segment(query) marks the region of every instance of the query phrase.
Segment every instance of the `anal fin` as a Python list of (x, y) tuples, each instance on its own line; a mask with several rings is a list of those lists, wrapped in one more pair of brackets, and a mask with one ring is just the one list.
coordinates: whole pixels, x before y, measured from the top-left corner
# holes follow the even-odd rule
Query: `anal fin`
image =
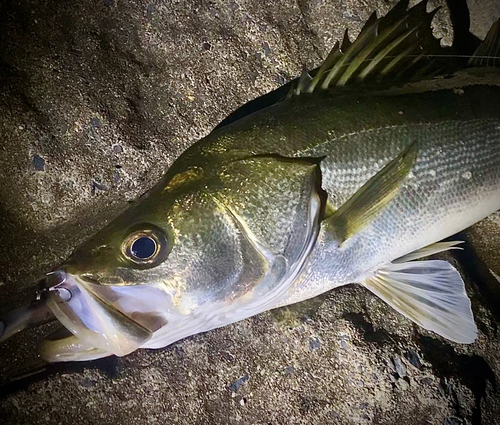
[(460, 343), (471, 343), (477, 338), (477, 330), (472, 313), (470, 301), (466, 294), (463, 280), (458, 272), (450, 263), (440, 260), (430, 260), (399, 263), (392, 263), (377, 271), (374, 275), (363, 282), (363, 285), (402, 314), (424, 328), (432, 331), (450, 340)]
[(440, 242), (434, 243), (412, 252), (397, 259), (392, 262), (395, 263), (402, 263), (407, 262), (437, 254), (443, 252), (451, 250), (462, 250), (463, 248), (457, 246), (465, 242), (463, 241), (446, 241), (444, 242)]

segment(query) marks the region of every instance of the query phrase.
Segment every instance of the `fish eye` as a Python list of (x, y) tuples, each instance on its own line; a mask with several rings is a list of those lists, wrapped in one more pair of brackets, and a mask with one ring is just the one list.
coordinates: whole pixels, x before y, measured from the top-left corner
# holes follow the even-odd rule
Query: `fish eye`
[(154, 225), (144, 225), (138, 230), (132, 231), (125, 239), (122, 244), (122, 253), (127, 260), (137, 266), (144, 268), (153, 267), (165, 259), (169, 252), (169, 243), (163, 231)]
[(156, 241), (152, 237), (146, 236), (142, 236), (137, 239), (132, 243), (131, 250), (131, 254), (135, 257), (142, 260), (146, 260), (150, 258), (155, 254), (157, 247)]

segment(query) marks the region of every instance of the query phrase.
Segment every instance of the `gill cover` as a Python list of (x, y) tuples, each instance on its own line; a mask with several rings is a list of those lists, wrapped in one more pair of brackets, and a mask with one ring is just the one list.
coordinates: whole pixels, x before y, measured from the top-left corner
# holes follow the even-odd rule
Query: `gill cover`
[(109, 295), (105, 298), (98, 292), (107, 289), (69, 274), (65, 274), (65, 280), (54, 289), (49, 291), (47, 305), (59, 321), (80, 341), (88, 345), (119, 356), (124, 356), (134, 351), (151, 338), (152, 332), (142, 325), (119, 311), (112, 304), (114, 300)]

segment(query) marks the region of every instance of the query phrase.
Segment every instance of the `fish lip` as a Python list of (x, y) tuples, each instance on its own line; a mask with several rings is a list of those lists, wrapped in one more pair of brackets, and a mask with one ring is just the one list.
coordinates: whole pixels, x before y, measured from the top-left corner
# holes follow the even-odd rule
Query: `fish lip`
[(122, 286), (130, 284), (125, 280), (118, 276), (110, 277), (104, 280), (100, 278), (95, 274), (89, 273), (85, 273), (78, 276), (80, 280), (93, 285), (110, 286), (116, 285), (117, 286)]
[(114, 354), (109, 352), (87, 345), (70, 332), (67, 328), (62, 325), (59, 329), (49, 335), (43, 340), (39, 346), (39, 355), (45, 362), (52, 363), (78, 361), (88, 361), (112, 355)]
[(60, 323), (67, 329), (83, 344), (120, 356), (128, 354), (134, 351), (138, 348), (152, 336), (152, 332), (136, 321), (122, 312), (112, 304), (106, 292), (106, 285), (101, 285), (79, 275), (70, 273), (63, 269), (52, 271), (46, 284), (55, 283), (55, 285), (47, 287), (45, 296), (48, 307)]

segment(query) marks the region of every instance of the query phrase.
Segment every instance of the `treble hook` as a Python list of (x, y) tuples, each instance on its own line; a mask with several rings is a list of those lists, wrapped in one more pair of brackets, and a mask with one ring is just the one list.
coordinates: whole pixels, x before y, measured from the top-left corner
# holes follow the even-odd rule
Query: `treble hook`
[(68, 302), (72, 298), (72, 294), (70, 290), (66, 288), (60, 286), (65, 283), (67, 278), (66, 273), (62, 270), (56, 270), (47, 274), (45, 279), (46, 287), (45, 291), (57, 291), (60, 298), (62, 302)]
[(70, 300), (72, 295), (69, 289), (60, 287), (66, 280), (66, 274), (63, 270), (58, 270), (53, 272), (49, 272), (43, 280), (38, 285), (33, 301), (28, 305), (11, 311), (0, 323), (0, 343), (14, 335), (30, 327), (38, 326), (49, 322), (55, 320), (55, 317), (47, 306), (46, 299), (47, 293), (51, 291), (58, 291), (58, 295), (62, 302), (66, 302)]

